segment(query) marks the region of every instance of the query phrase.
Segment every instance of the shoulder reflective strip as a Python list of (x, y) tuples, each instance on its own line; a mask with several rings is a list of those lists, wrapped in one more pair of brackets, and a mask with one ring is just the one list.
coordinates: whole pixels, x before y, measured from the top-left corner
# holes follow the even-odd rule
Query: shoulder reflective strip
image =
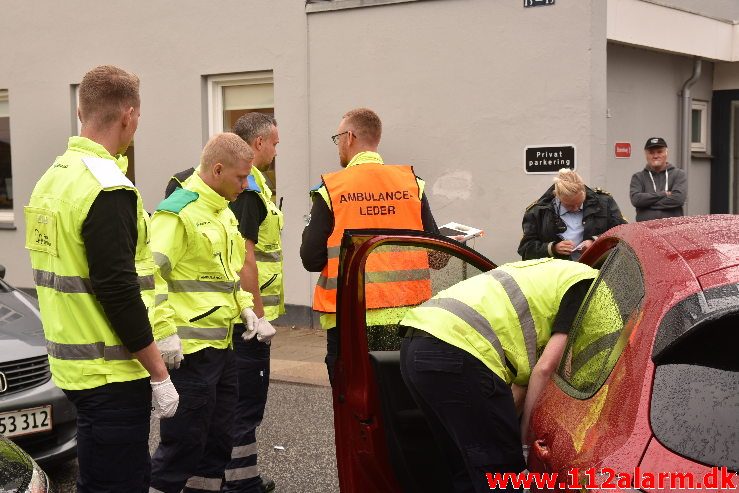
[(209, 281), (187, 280), (170, 280), (168, 282), (169, 292), (223, 292), (225, 293), (232, 292), (236, 286), (235, 281)]
[(462, 320), (473, 328), (490, 343), (499, 355), (503, 364), (505, 364), (505, 353), (499, 340), (488, 320), (478, 312), (468, 305), (454, 298), (432, 298), (421, 305), (422, 308), (429, 307), (440, 308), (453, 314)]
[(252, 443), (250, 444), (241, 446), (233, 447), (231, 457), (232, 459), (243, 458), (258, 454), (257, 453), (257, 443)]
[(616, 331), (602, 336), (589, 344), (581, 351), (573, 357), (571, 368), (571, 375), (575, 374), (578, 371), (591, 359), (604, 350), (613, 347), (620, 336), (621, 331)]
[(225, 478), (226, 482), (243, 480), (253, 478), (259, 476), (259, 471), (258, 466), (249, 466), (240, 468), (230, 469), (225, 469)]
[(34, 282), (37, 286), (50, 288), (63, 293), (82, 293), (93, 294), (92, 286), (90, 280), (77, 276), (64, 276), (58, 275), (52, 272), (33, 269)]
[(162, 491), (150, 486), (148, 492), (149, 493), (164, 493)]
[(182, 339), (214, 340), (220, 340), (225, 339), (228, 335), (228, 327), (203, 328), (199, 327), (177, 326), (177, 335)]
[(535, 366), (537, 358), (537, 335), (535, 325), (527, 299), (515, 279), (508, 273), (502, 270), (496, 269), (486, 272), (500, 283), (506, 292), (516, 312), (522, 329), (528, 357), (530, 370)]
[(46, 347), (49, 355), (55, 358), (65, 360), (92, 360), (102, 358), (109, 360), (130, 360), (132, 357), (128, 350), (123, 346), (107, 346), (102, 342), (83, 344), (69, 344), (59, 343), (46, 340)]
[(276, 295), (271, 295), (273, 296), (262, 296), (261, 298), (264, 306), (278, 306), (280, 303), (280, 297)]
[(255, 251), (255, 260), (259, 262), (280, 262), (282, 259), (281, 252), (278, 251), (274, 252), (267, 253), (259, 251)]
[(148, 275), (146, 276), (139, 276), (138, 278), (138, 282), (141, 290), (149, 290), (154, 289), (154, 276), (152, 275)]
[(221, 491), (222, 478), (210, 478), (195, 476), (193, 476), (188, 479), (186, 483), (186, 487), (198, 490), (211, 491)]
[(153, 252), (153, 258), (155, 263), (160, 269), (161, 275), (165, 278), (169, 278), (171, 271), (171, 263), (168, 257), (162, 253), (158, 252)]
[(378, 272), (370, 272), (366, 273), (366, 283), (382, 283), (424, 280), (430, 279), (430, 274), (428, 269), (413, 269), (411, 270), (402, 270)]
[(340, 254), (340, 246), (332, 246), (334, 247), (329, 247), (327, 250), (327, 256), (329, 259), (334, 258), (338, 258)]
[(159, 305), (168, 299), (168, 294), (155, 294), (155, 306), (157, 306)]

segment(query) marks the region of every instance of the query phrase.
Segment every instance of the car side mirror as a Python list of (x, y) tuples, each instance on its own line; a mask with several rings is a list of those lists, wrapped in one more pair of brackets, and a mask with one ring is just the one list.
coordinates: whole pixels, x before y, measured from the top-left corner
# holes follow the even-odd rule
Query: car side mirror
[(0, 279), (4, 279), (6, 271), (5, 267), (4, 266), (0, 264)]

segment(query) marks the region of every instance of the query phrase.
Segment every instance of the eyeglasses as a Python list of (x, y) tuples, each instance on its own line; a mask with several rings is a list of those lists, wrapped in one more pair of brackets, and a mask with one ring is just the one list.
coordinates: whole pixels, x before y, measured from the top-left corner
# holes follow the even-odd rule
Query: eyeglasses
[(346, 131), (342, 132), (332, 136), (331, 137), (332, 140), (335, 145), (338, 145), (339, 139), (340, 136), (342, 135), (351, 133), (351, 131)]

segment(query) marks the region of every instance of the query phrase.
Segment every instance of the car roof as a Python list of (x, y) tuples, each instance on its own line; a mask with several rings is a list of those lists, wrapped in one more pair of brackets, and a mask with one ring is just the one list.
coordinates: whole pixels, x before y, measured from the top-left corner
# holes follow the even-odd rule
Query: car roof
[(739, 216), (733, 215), (710, 215), (708, 216), (691, 216), (642, 222), (637, 224), (642, 233), (646, 230), (653, 241), (658, 241), (668, 245), (689, 267), (697, 278), (709, 273), (739, 264)]

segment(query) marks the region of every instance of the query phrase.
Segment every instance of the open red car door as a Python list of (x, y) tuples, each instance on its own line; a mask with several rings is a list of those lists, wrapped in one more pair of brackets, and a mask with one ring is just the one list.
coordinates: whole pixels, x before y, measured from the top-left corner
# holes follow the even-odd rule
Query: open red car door
[[(337, 465), (341, 493), (351, 493), (452, 491), (451, 483), (426, 421), (405, 387), (400, 371), (398, 323), (410, 306), (397, 306), (384, 310), (382, 323), (378, 325), (377, 318), (367, 318), (367, 292), (377, 293), (378, 288), (390, 301), (408, 299), (408, 280), (416, 281), (416, 304), (420, 304), (440, 291), (476, 274), (495, 268), (495, 264), (475, 251), (456, 241), (415, 231), (381, 230), (348, 230), (343, 238), (338, 279), (337, 328), (340, 332), (339, 354), (336, 366), (333, 394)], [(396, 269), (379, 273), (372, 269), (373, 259), (382, 257), (405, 262)], [(415, 262), (411, 269), (408, 264), (409, 257)]]

